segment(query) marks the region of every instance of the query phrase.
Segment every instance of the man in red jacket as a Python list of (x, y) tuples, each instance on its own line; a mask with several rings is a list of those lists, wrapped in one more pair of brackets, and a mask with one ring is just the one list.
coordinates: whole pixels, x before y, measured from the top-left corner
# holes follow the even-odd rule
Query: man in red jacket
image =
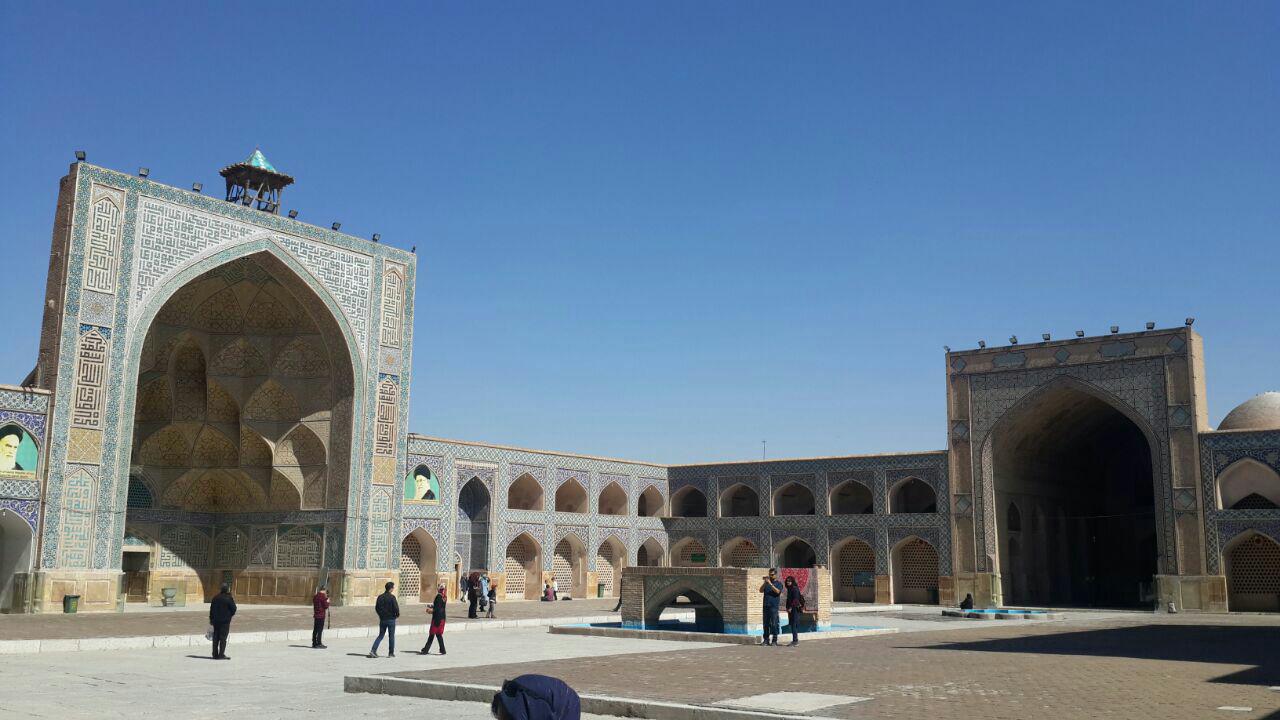
[(324, 649), (327, 647), (322, 642), (322, 637), (325, 621), (327, 617), (330, 604), (325, 587), (321, 586), (313, 597), (313, 616), (314, 620), (312, 636), (312, 648), (319, 649)]

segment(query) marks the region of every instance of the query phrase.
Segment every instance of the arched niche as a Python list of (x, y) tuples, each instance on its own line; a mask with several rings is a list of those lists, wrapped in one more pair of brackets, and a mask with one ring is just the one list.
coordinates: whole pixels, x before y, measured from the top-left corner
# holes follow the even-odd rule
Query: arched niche
[(671, 566), (676, 567), (705, 567), (709, 566), (707, 547), (701, 542), (694, 538), (685, 538), (676, 542), (671, 549)]
[(671, 517), (707, 517), (707, 499), (705, 494), (697, 488), (692, 486), (686, 486), (676, 491), (673, 495), (671, 501)]
[(836, 601), (870, 603), (875, 601), (875, 577), (876, 561), (874, 548), (863, 540), (853, 536), (836, 543), (832, 559), (833, 585), (833, 596)]
[[(663, 497), (661, 492), (655, 487), (651, 485), (645, 488), (639, 496), (637, 509), (639, 517), (661, 517), (663, 510)], [(705, 501), (704, 499), (703, 507), (705, 515)]]
[(581, 483), (575, 478), (571, 478), (561, 483), (555, 493), (555, 508), (556, 512), (577, 513), (584, 513), (588, 512), (587, 503), (587, 492)]
[(541, 559), (541, 546), (528, 533), (522, 533), (507, 544), (504, 557), (505, 594), (507, 598), (537, 600), (541, 595), (542, 586)]
[(1280, 475), (1270, 467), (1252, 458), (1243, 458), (1233, 463), (1218, 475), (1217, 481), (1219, 509), (1274, 509), (1280, 506)]
[(937, 500), (936, 493), (930, 485), (919, 479), (914, 477), (901, 480), (891, 488), (889, 496), (890, 512), (894, 514), (907, 513), (932, 513), (937, 511)]
[(816, 502), (812, 491), (806, 486), (797, 482), (791, 482), (782, 486), (773, 495), (773, 512), (775, 516), (815, 515), (816, 511)]
[(646, 567), (655, 567), (663, 565), (664, 557), (663, 545), (653, 538), (647, 538), (637, 550), (637, 566)]
[(609, 482), (601, 492), (598, 501), (598, 511), (600, 515), (618, 516), (627, 515), (628, 498), (626, 492), (617, 482)]
[(831, 492), (831, 515), (849, 515), (870, 514), (874, 513), (874, 500), (871, 490), (863, 483), (856, 479), (850, 479), (842, 482), (833, 488)]
[(754, 542), (749, 539), (739, 536), (722, 543), (721, 549), (720, 566), (725, 567), (759, 567), (766, 564), (761, 555), (760, 549)]
[(595, 560), (597, 583), (604, 585), (605, 597), (618, 597), (621, 587), (622, 569), (626, 566), (627, 554), (625, 545), (614, 536), (609, 536), (598, 547)]
[(755, 490), (744, 484), (739, 483), (731, 486), (722, 493), (720, 501), (721, 511), (721, 517), (752, 517), (760, 515), (759, 497)]
[(817, 565), (817, 555), (815, 550), (807, 541), (794, 537), (785, 540), (777, 546), (775, 567), (798, 568), (811, 568)]
[(926, 604), (937, 604), (939, 600), (938, 595), (938, 554), (933, 545), (919, 537), (912, 536), (904, 539), (892, 548), (891, 555), (891, 567), (893, 598), (893, 603)]
[(541, 511), (544, 509), (543, 492), (541, 484), (529, 473), (523, 473), (508, 487), (508, 509), (517, 510)]

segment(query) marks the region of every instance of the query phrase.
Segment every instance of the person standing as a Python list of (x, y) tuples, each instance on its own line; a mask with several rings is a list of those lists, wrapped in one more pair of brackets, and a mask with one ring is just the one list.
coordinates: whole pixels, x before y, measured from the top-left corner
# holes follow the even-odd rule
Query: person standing
[(325, 586), (321, 585), (313, 597), (313, 618), (312, 649), (323, 649), (327, 648), (322, 641), (322, 636), (330, 605)]
[(445, 645), (443, 638), (446, 616), (446, 590), (445, 586), (440, 586), (430, 608), (431, 618), (428, 641), (421, 651), (421, 655), (427, 655), (434, 641), (438, 638), (439, 642), (441, 655), (446, 654)]
[(464, 601), (468, 599), (469, 581), (467, 575), (464, 574), (460, 576), (459, 583), (459, 601)]
[(776, 645), (780, 629), (779, 604), (784, 588), (777, 578), (777, 573), (776, 569), (771, 568), (759, 590), (763, 596), (763, 609), (764, 621), (762, 645)]
[(212, 658), (217, 659), (230, 660), (225, 652), (231, 621), (237, 610), (237, 606), (230, 592), (230, 585), (223, 583), (220, 588), (220, 593), (211, 600), (209, 614), (209, 622), (213, 628), (212, 647)]
[(551, 583), (552, 597), (553, 600), (559, 600), (558, 593), (558, 581), (554, 576)]
[(397, 600), (393, 593), (394, 583), (389, 581), (384, 586), (385, 590), (383, 594), (379, 595), (375, 604), (375, 610), (379, 618), (379, 633), (368, 656), (370, 658), (376, 658), (378, 648), (384, 636), (388, 636), (388, 657), (395, 657), (395, 637), (396, 621), (400, 614)]
[(468, 598), (469, 602), (468, 611), (468, 619), (476, 619), (478, 616), (477, 612), (480, 589), (480, 583), (477, 575), (473, 574), (468, 580)]
[(490, 585), (488, 592), (488, 606), (486, 618), (493, 619), (495, 618), (496, 605), (497, 601), (497, 594), (496, 585)]
[(786, 606), (792, 638), (790, 645), (794, 646), (799, 644), (798, 629), (800, 617), (805, 608), (805, 602), (804, 597), (794, 577), (787, 577), (784, 582), (786, 590)]
[(490, 580), (486, 572), (480, 576), (480, 595), (479, 599), (481, 612), (487, 610), (490, 586)]

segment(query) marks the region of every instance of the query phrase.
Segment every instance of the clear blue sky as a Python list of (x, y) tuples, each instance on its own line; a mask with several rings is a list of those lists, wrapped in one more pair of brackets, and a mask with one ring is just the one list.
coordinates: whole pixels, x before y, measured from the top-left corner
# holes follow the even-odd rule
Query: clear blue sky
[(441, 4), (131, 3), (5, 3), (0, 16), (0, 219), (9, 333), (0, 354), (0, 380), (17, 383), (34, 364), (57, 182), (78, 147), (95, 163), (128, 171), (145, 164), (159, 182), (220, 190), (217, 170), (260, 145), (277, 167), (299, 178), (284, 198), (305, 220), (419, 249), (412, 429), (423, 434), (670, 462), (751, 459), (767, 438), (771, 457), (934, 449), (945, 447), (943, 344), (964, 348), (1017, 335), (1178, 325), (1191, 314), (1206, 339), (1211, 422), (1256, 392), (1280, 388), (1280, 5), (1273, 3), (916, 4), (816, 3)]

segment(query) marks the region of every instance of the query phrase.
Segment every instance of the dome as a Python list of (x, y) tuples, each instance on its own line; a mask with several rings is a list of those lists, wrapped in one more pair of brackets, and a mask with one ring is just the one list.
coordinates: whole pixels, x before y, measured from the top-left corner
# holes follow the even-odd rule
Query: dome
[(1226, 415), (1218, 427), (1218, 430), (1265, 430), (1280, 429), (1280, 392), (1271, 391), (1260, 394), (1239, 405)]

